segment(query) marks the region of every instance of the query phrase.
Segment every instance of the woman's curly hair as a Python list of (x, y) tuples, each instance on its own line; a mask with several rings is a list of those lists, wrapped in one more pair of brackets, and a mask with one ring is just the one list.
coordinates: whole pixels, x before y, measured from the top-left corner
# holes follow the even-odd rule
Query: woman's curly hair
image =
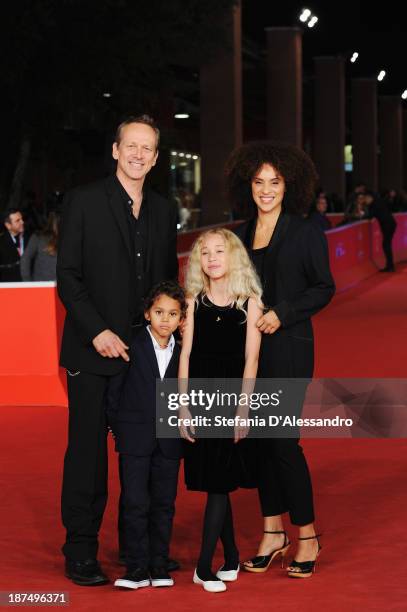
[(251, 206), (256, 208), (252, 195), (251, 182), (263, 164), (270, 164), (283, 178), (286, 185), (286, 190), (283, 201), (283, 209), (289, 213), (302, 214), (306, 212), (315, 195), (318, 177), (314, 164), (308, 155), (298, 147), (288, 144), (269, 141), (259, 141), (248, 143), (235, 149), (230, 155), (225, 167), (228, 193), (232, 207), (242, 213), (249, 213)]

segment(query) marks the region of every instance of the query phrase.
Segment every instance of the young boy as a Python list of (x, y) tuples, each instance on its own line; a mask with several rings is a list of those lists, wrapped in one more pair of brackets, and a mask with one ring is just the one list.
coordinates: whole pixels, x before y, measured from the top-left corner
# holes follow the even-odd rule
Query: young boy
[(116, 438), (116, 449), (120, 454), (122, 477), (122, 492), (124, 504), (124, 533), (126, 545), (126, 574), (115, 581), (115, 586), (133, 589), (149, 586), (171, 586), (175, 583), (166, 569), (174, 512), (180, 459), (182, 451), (181, 439), (157, 439), (155, 435), (156, 378), (177, 378), (180, 350), (173, 335), (186, 313), (186, 303), (184, 291), (175, 282), (165, 281), (153, 288), (146, 300), (145, 307), (145, 317), (150, 324), (141, 330), (131, 344), (130, 355), (130, 364), (121, 394), (118, 410), (110, 419)]

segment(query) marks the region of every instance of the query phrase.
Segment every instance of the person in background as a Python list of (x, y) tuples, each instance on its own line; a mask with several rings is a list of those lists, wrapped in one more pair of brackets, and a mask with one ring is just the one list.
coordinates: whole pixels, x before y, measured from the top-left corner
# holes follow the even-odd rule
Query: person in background
[(59, 215), (55, 212), (50, 212), (45, 229), (32, 235), (20, 261), (21, 276), (23, 281), (56, 281), (56, 270)]
[(406, 194), (402, 190), (398, 191), (394, 189), (385, 190), (382, 194), (382, 198), (386, 203), (391, 213), (392, 212), (400, 212), (406, 209)]
[(365, 193), (358, 193), (356, 196), (354, 201), (350, 208), (345, 212), (343, 220), (337, 225), (340, 226), (359, 221), (366, 220), (368, 217), (367, 211), (365, 205)]
[(309, 217), (310, 220), (320, 226), (320, 228), (324, 231), (328, 230), (332, 228), (332, 224), (330, 220), (326, 215), (328, 208), (328, 203), (326, 195), (324, 192), (320, 192), (316, 199), (312, 205), (311, 210)]
[(19, 282), (22, 280), (20, 270), (20, 259), (24, 252), (26, 244), (28, 240), (27, 236), (24, 232), (24, 220), (21, 211), (15, 208), (9, 208), (4, 215), (4, 231), (0, 235), (0, 282)]
[(364, 195), (367, 189), (366, 183), (358, 183), (353, 190), (348, 196), (347, 202), (346, 206), (344, 210), (346, 222), (349, 222), (351, 213), (354, 210), (356, 201), (359, 195)]
[(393, 272), (395, 269), (392, 248), (392, 242), (394, 234), (396, 230), (397, 224), (386, 200), (378, 198), (371, 191), (367, 191), (364, 197), (365, 204), (368, 210), (368, 218), (376, 218), (380, 226), (383, 238), (382, 242), (382, 246), (386, 261), (386, 266), (379, 271), (383, 272)]

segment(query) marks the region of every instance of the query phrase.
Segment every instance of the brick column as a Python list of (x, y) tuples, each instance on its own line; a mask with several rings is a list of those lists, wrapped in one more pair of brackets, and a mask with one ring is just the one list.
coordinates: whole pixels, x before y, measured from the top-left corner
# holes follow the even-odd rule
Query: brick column
[(269, 139), (287, 142), (302, 147), (302, 29), (294, 27), (286, 28), (276, 27), (266, 28), (267, 34), (267, 131)]
[(401, 98), (397, 96), (379, 96), (379, 141), (380, 145), (379, 166), (379, 186), (380, 190), (393, 188), (399, 191), (402, 187), (402, 113)]
[(407, 192), (407, 110), (406, 107), (403, 111), (403, 189)]
[(342, 57), (316, 57), (315, 62), (315, 107), (314, 130), (314, 158), (320, 178), (320, 182), (324, 190), (330, 193), (336, 193), (344, 202), (345, 198), (345, 179), (344, 158), (345, 136), (345, 90), (344, 61)]
[(202, 67), (200, 77), (200, 103), (201, 115), (200, 120), (202, 171), (202, 212), (201, 219), (203, 225), (226, 221), (230, 210), (224, 191), (224, 165), (231, 151), (242, 143), (242, 75), (241, 52), (241, 9), (240, 4), (231, 9), (227, 19), (229, 29), (228, 36), (223, 49), (214, 60)]
[(364, 183), (371, 189), (375, 191), (378, 189), (378, 156), (377, 93), (377, 79), (365, 78), (352, 79), (352, 98), (351, 109), (352, 131), (353, 173), (353, 184)]

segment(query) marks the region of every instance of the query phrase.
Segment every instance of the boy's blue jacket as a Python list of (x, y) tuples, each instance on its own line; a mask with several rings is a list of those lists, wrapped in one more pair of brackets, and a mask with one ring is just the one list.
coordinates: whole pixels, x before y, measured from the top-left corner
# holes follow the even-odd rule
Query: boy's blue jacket
[[(116, 439), (116, 448), (117, 452), (141, 456), (151, 455), (157, 443), (164, 456), (175, 459), (182, 457), (182, 442), (181, 438), (171, 439), (157, 439), (155, 431), (156, 413), (156, 381), (161, 379), (153, 345), (147, 328), (142, 328), (130, 345), (130, 365), (126, 372), (116, 377), (110, 386), (107, 401), (108, 420)], [(165, 374), (165, 378), (177, 379), (180, 350), (179, 345), (175, 343), (173, 353)], [(174, 430), (174, 435), (179, 433)]]

